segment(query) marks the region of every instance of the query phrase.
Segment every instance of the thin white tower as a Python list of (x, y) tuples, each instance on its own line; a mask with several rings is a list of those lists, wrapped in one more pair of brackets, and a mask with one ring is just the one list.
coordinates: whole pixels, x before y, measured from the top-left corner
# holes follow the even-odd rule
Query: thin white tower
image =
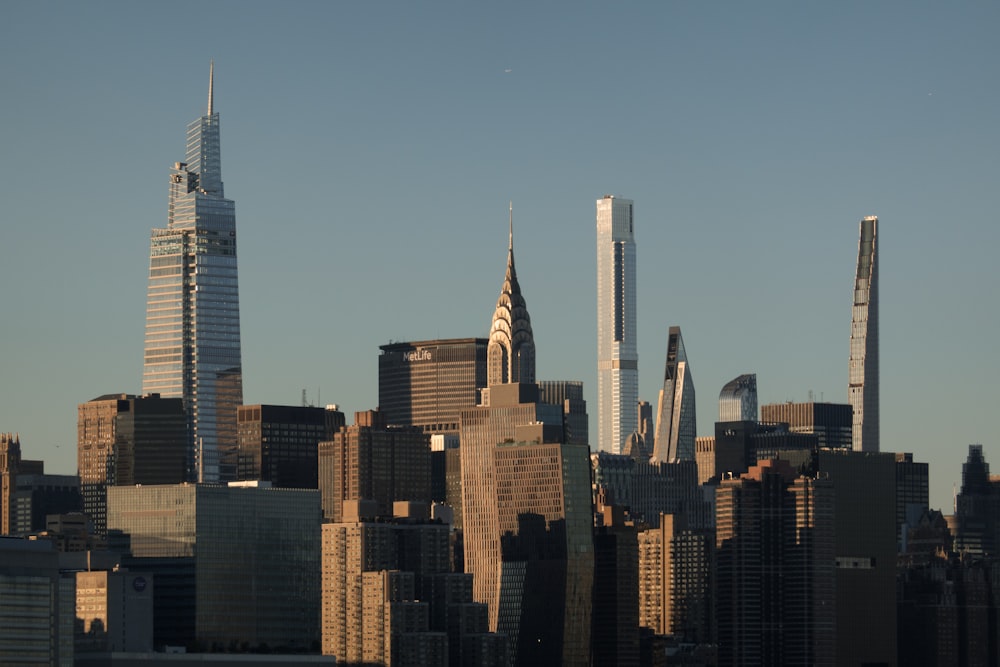
[(878, 216), (867, 216), (860, 221), (859, 248), (853, 302), (849, 370), (849, 401), (853, 410), (852, 449), (856, 451), (878, 452), (880, 448), (879, 439), (879, 357), (878, 270), (877, 248)]
[(636, 251), (634, 237), (633, 200), (607, 195), (596, 201), (597, 255), (598, 371), (598, 449), (617, 454), (622, 452), (628, 439), (638, 428), (638, 370), (636, 308)]

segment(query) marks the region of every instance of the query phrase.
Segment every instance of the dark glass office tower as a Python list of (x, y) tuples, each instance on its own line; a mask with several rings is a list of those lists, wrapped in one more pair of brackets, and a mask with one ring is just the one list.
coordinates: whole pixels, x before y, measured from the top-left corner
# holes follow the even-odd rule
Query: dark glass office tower
[(143, 379), (143, 392), (183, 398), (188, 417), (187, 477), (191, 480), (213, 481), (235, 479), (237, 435), (236, 408), (243, 403), (235, 212), (234, 202), (224, 196), (221, 173), (220, 120), (213, 103), (214, 67), (210, 76), (207, 113), (187, 126), (187, 161), (175, 163), (170, 175), (167, 228), (152, 229)]
[(381, 346), (378, 360), (379, 378), (379, 408), (384, 414), (388, 424), (419, 427), (426, 433), (458, 434), (460, 410), (477, 406), (480, 390), (487, 386), (487, 365), (486, 360), (488, 340), (484, 338), (463, 338), (408, 342), (393, 342)]

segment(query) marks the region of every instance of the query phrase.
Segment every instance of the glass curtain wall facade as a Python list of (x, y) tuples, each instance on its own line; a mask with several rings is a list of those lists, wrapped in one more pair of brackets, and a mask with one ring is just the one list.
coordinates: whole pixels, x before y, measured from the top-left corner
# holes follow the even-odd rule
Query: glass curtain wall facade
[(654, 451), (653, 460), (660, 462), (670, 462), (695, 459), (696, 416), (694, 387), (680, 329), (680, 327), (670, 327), (668, 334), (668, 345), (663, 388), (659, 394)]
[(598, 373), (598, 450), (620, 454), (631, 434), (637, 431), (638, 371), (636, 310), (636, 251), (634, 237), (632, 200), (607, 195), (596, 202), (597, 251)]
[(875, 215), (861, 219), (860, 226), (858, 259), (853, 303), (849, 369), (849, 402), (853, 409), (853, 450), (858, 451), (879, 452), (879, 362), (878, 289), (877, 235), (878, 219)]
[(726, 384), (721, 391), (719, 397), (719, 422), (745, 421), (757, 421), (758, 404), (756, 374), (745, 374), (737, 377)]
[(142, 392), (183, 398), (188, 418), (187, 476), (190, 481), (235, 480), (237, 434), (235, 409), (243, 402), (235, 211), (234, 201), (225, 198), (221, 174), (220, 119), (213, 106), (214, 74), (210, 74), (208, 113), (187, 126), (187, 161), (176, 163), (170, 174), (167, 228), (152, 229)]

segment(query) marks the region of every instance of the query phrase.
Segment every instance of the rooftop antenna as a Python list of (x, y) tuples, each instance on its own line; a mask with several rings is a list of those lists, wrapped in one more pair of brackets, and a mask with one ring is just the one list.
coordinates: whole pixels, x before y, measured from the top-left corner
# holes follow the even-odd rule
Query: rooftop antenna
[(213, 114), (214, 104), (214, 59), (210, 61), (210, 76), (208, 96), (208, 108), (207, 115), (211, 116)]
[(509, 250), (512, 250), (513, 239), (512, 222), (512, 199), (509, 202)]
[(306, 389), (304, 387), (302, 390), (301, 400), (301, 404), (303, 407), (307, 407), (308, 405)]

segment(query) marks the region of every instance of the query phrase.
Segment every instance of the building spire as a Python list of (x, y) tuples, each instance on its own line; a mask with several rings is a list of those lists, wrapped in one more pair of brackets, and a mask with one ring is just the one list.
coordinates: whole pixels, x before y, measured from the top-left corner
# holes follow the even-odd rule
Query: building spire
[(535, 383), (535, 354), (532, 330), (526, 304), (517, 280), (513, 254), (512, 201), (509, 205), (509, 243), (505, 278), (497, 302), (493, 318), (487, 350), (487, 386), (510, 383)]
[(214, 59), (210, 61), (210, 76), (208, 96), (208, 106), (207, 115), (211, 116), (213, 114), (214, 102)]
[(509, 248), (512, 252), (513, 244), (512, 218), (512, 199), (509, 202)]

